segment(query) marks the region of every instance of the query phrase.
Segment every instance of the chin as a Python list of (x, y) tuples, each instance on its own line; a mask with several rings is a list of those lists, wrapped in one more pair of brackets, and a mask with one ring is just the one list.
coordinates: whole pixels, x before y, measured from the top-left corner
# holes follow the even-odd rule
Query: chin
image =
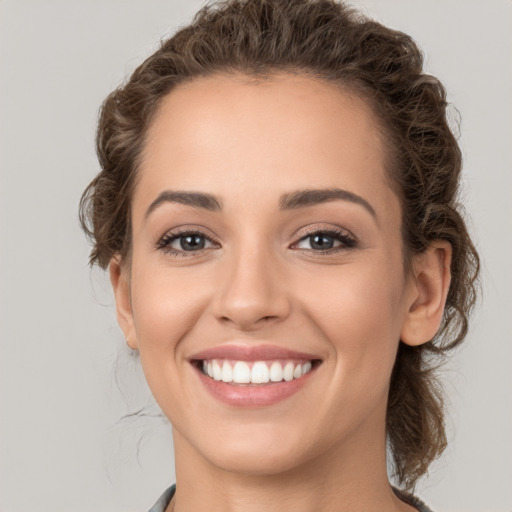
[(221, 469), (228, 472), (242, 474), (249, 476), (269, 476), (286, 473), (301, 465), (306, 462), (304, 452), (300, 452), (300, 457), (297, 449), (291, 450), (282, 449), (278, 451), (262, 448), (258, 450), (258, 445), (237, 447), (235, 446), (223, 446), (222, 452), (217, 451), (211, 454), (210, 460), (212, 464)]
[(215, 467), (223, 471), (251, 476), (270, 476), (289, 472), (305, 464), (319, 456), (328, 449), (329, 439), (320, 439), (312, 432), (308, 435), (308, 428), (304, 425), (296, 429), (290, 429), (289, 425), (280, 425), (270, 422), (268, 424), (227, 426), (223, 431), (221, 436), (214, 426), (202, 435), (192, 431), (187, 443), (194, 453)]

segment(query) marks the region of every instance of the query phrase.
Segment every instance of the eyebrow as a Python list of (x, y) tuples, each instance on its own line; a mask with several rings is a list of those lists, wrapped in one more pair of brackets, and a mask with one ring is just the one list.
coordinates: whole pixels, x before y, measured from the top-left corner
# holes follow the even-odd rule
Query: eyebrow
[(209, 211), (219, 211), (223, 208), (221, 202), (214, 196), (210, 194), (197, 192), (175, 191), (166, 190), (161, 193), (150, 205), (146, 211), (144, 217), (147, 218), (156, 208), (165, 203), (177, 203), (199, 208), (205, 209)]
[[(356, 194), (339, 188), (329, 188), (325, 189), (310, 189), (300, 190), (282, 195), (279, 202), (279, 210), (291, 210), (313, 206), (320, 204), (337, 200), (347, 201), (362, 206), (377, 220), (377, 215), (374, 209), (368, 201)], [(177, 191), (165, 190), (150, 204), (143, 217), (147, 218), (156, 208), (165, 203), (169, 202), (182, 204), (211, 211), (222, 211), (222, 202), (215, 196), (211, 194), (199, 192)]]
[(339, 188), (329, 188), (325, 189), (311, 189), (301, 190), (283, 195), (280, 200), (279, 206), (281, 210), (291, 210), (320, 204), (337, 200), (341, 200), (351, 202), (359, 205), (363, 207), (377, 220), (377, 215), (374, 209), (368, 201), (356, 194)]

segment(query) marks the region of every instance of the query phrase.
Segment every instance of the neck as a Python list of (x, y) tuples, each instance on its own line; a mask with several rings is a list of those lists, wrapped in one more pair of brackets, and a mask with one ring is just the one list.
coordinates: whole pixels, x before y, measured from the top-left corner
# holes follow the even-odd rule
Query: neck
[(249, 474), (227, 470), (213, 464), (195, 450), (179, 432), (173, 431), (175, 450), (177, 492), (175, 498), (175, 512), (219, 511), (226, 512), (276, 512), (286, 510), (297, 512), (365, 512), (372, 511), (387, 512), (410, 511), (415, 510), (397, 499), (389, 485), (386, 468), (385, 432), (365, 432), (360, 428), (356, 439), (352, 438), (347, 442), (290, 469), (262, 474)]

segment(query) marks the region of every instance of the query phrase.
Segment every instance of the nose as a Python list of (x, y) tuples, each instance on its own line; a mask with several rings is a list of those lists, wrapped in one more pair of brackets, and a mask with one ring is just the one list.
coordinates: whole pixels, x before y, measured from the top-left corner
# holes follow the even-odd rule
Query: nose
[(254, 331), (266, 328), (282, 321), (289, 316), (290, 308), (290, 302), (286, 289), (284, 268), (280, 267), (275, 257), (270, 254), (253, 248), (253, 250), (241, 251), (235, 257), (225, 260), (223, 271), (219, 273), (219, 284), (213, 306), (214, 315), (220, 321), (242, 331)]

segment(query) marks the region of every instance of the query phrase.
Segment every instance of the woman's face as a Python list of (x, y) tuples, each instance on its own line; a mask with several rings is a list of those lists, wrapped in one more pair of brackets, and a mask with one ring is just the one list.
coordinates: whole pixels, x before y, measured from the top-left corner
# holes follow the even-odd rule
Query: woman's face
[(173, 424), (176, 450), (220, 468), (249, 473), (276, 473), (329, 453), (343, 454), (356, 444), (383, 443), (388, 386), (401, 331), (410, 306), (412, 286), (404, 274), (399, 201), (388, 184), (384, 168), (385, 146), (369, 108), (359, 99), (331, 85), (306, 77), (283, 74), (259, 83), (239, 76), (204, 77), (177, 88), (164, 99), (149, 132), (132, 202), (133, 249), (130, 262), (120, 269), (113, 261), (113, 271), (120, 321), (131, 346), (138, 349), (145, 374), (156, 400)]

